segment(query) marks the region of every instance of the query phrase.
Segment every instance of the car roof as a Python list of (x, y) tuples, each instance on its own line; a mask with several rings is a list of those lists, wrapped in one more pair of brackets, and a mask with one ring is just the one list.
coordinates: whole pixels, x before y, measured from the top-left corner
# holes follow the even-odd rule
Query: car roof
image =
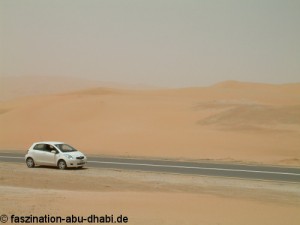
[(60, 144), (64, 144), (64, 142), (52, 141), (42, 141), (40, 142), (36, 142), (33, 144), (47, 144), (51, 145)]

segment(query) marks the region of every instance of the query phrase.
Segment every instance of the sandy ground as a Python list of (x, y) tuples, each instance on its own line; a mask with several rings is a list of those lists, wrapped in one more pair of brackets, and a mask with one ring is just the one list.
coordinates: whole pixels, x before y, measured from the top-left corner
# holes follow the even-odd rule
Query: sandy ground
[(159, 224), (163, 225), (184, 224), (188, 225), (193, 224), (205, 225), (216, 224), (228, 225), (241, 224), (256, 224), (271, 225), (284, 224), (295, 225), (300, 223), (300, 184), (285, 183), (202, 177), (198, 176), (164, 174), (158, 173), (134, 172), (89, 168), (81, 170), (70, 170), (62, 171), (52, 168), (39, 167), (32, 169), (26, 168), (25, 164), (0, 163), (0, 213), (10, 215), (14, 214), (19, 216), (30, 215), (50, 215), (67, 216), (72, 215), (81, 216), (113, 214), (116, 218), (121, 214), (129, 218), (128, 224)]
[[(209, 87), (198, 88), (147, 90), (107, 88), (101, 87), (50, 95), (45, 88), (45, 94), (28, 97), (18, 97), (0, 102), (0, 150), (25, 150), (34, 142), (44, 140), (64, 141), (89, 154), (135, 157), (168, 158), (191, 160), (203, 159), (261, 163), (300, 166), (300, 84), (272, 85), (228, 81)], [(65, 83), (67, 91), (72, 86), (72, 82), (63, 81), (59, 86), (60, 91)], [(6, 93), (14, 92), (7, 85)]]

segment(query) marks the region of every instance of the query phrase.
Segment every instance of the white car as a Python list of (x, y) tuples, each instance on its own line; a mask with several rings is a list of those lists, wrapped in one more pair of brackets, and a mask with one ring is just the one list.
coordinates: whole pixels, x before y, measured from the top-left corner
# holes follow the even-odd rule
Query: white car
[(69, 167), (82, 168), (87, 162), (87, 157), (82, 153), (69, 145), (62, 142), (52, 142), (48, 141), (46, 142), (37, 142), (32, 144), (25, 156), (25, 160), (28, 167), (31, 168), (37, 165), (57, 166), (60, 169), (65, 169)]

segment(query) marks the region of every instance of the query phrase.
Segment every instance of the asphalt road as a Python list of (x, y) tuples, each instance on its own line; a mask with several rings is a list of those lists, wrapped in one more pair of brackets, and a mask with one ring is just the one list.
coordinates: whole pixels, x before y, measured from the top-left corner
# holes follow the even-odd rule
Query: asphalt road
[[(135, 159), (108, 157), (102, 157), (88, 156), (88, 163), (86, 168), (92, 167), (117, 169), (122, 170), (132, 170), (156, 172), (199, 175), (205, 176), (226, 177), (240, 178), (244, 179), (265, 180), (292, 182), (300, 183), (300, 168), (283, 167), (265, 166), (244, 165), (238, 164), (217, 163), (199, 162), (185, 162), (179, 161), (157, 160)], [(0, 162), (8, 162), (25, 163), (24, 154), (16, 153), (0, 153)]]

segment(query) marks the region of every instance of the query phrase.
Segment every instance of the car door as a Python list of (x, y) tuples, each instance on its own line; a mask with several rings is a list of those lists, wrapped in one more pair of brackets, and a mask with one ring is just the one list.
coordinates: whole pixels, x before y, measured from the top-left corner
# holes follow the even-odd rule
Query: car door
[(35, 145), (33, 150), (35, 151), (32, 152), (35, 163), (40, 165), (43, 164), (44, 151), (45, 145), (46, 144), (39, 144)]
[(41, 163), (45, 165), (55, 165), (56, 163), (56, 154), (50, 151), (54, 150), (57, 151), (54, 147), (54, 146), (47, 144), (45, 144), (43, 151), (43, 152), (40, 157), (41, 157)]

